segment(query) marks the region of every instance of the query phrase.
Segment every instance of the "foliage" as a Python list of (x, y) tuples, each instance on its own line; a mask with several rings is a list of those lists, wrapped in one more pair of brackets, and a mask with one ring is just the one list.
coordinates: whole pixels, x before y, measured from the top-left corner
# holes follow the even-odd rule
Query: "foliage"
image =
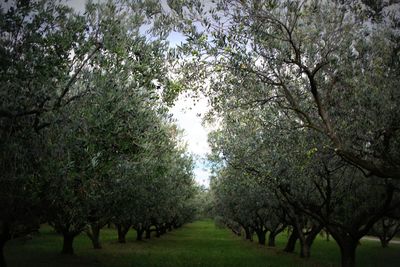
[(327, 137), (329, 148), (342, 158), (361, 168), (368, 174), (380, 177), (397, 179), (399, 175), (399, 133), (397, 107), (399, 102), (398, 83), (399, 52), (396, 10), (396, 3), (382, 11), (382, 20), (371, 20), (368, 15), (369, 7), (358, 1), (282, 1), (218, 1), (213, 5), (206, 6), (199, 1), (194, 4), (190, 1), (176, 9), (177, 21), (190, 20), (182, 25), (178, 23), (187, 37), (188, 42), (181, 47), (188, 59), (182, 66), (182, 70), (187, 73), (187, 83), (194, 79), (193, 86), (199, 85), (199, 79), (207, 80), (210, 85), (204, 87), (211, 100), (215, 112), (222, 114), (237, 106), (277, 106), (284, 117), (298, 127), (312, 129), (318, 134)]
[(159, 11), (160, 5), (150, 1), (112, 1), (96, 4), (88, 1), (84, 15), (76, 14), (62, 3), (55, 1), (17, 2), (6, 5), (7, 9), (2, 9), (1, 46), (2, 63), (1, 76), (2, 82), (0, 115), (1, 125), (1, 192), (0, 237), (1, 250), (8, 240), (20, 234), (26, 234), (37, 228), (42, 221), (47, 221), (60, 233), (64, 235), (63, 253), (73, 253), (73, 238), (86, 229), (95, 246), (99, 243), (99, 231), (107, 222), (129, 222), (128, 230), (132, 224), (146, 226), (147, 231), (153, 226), (166, 232), (167, 223), (177, 227), (193, 218), (195, 209), (187, 203), (194, 194), (193, 161), (181, 144), (178, 130), (169, 117), (167, 105), (173, 103), (174, 97), (170, 97), (167, 103), (162, 100), (163, 89), (175, 83), (167, 76), (167, 43), (159, 38), (151, 39), (141, 33), (142, 27), (158, 19), (151, 14)]

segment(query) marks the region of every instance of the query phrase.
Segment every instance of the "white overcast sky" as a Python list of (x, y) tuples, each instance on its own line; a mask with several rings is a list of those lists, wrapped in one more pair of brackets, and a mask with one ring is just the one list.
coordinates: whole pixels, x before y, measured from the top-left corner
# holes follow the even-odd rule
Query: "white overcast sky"
[[(181, 95), (176, 102), (175, 106), (170, 111), (176, 120), (177, 125), (184, 130), (183, 140), (187, 143), (189, 152), (195, 156), (195, 168), (194, 170), (195, 178), (198, 183), (207, 187), (209, 186), (209, 181), (210, 173), (206, 163), (206, 154), (210, 152), (207, 140), (207, 136), (210, 129), (203, 126), (201, 116), (207, 112), (208, 108), (207, 99), (201, 97), (198, 102), (194, 103), (191, 99)], [(66, 2), (77, 11), (84, 11), (86, 0), (67, 0)], [(177, 33), (174, 33), (170, 35), (169, 39), (171, 46), (179, 44), (184, 40), (183, 36)]]
[(195, 104), (190, 100), (181, 95), (172, 109), (171, 112), (176, 120), (179, 127), (184, 130), (184, 134), (183, 139), (188, 145), (189, 152), (195, 155), (196, 164), (194, 172), (196, 180), (198, 183), (208, 187), (209, 181), (210, 173), (206, 166), (206, 154), (210, 152), (210, 148), (207, 141), (207, 136), (210, 129), (203, 126), (201, 117), (208, 109), (207, 99), (200, 97), (200, 101)]

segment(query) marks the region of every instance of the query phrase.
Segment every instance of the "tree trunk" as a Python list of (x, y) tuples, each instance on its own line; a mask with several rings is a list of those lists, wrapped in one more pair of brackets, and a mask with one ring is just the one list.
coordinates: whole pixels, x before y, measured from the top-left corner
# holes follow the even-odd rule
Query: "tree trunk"
[(329, 242), (330, 240), (330, 234), (326, 229), (325, 231), (326, 237), (326, 241)]
[(301, 245), (300, 252), (300, 257), (303, 258), (309, 258), (311, 255), (311, 247), (314, 240), (316, 236), (317, 235), (312, 235), (314, 236), (307, 236), (307, 238), (303, 239), (300, 238), (300, 247)]
[(241, 231), (240, 227), (238, 230), (237, 227), (231, 225), (229, 226), (228, 226), (235, 235), (240, 236), (241, 236)]
[(252, 241), (252, 235), (250, 227), (244, 227), (245, 233), (245, 238), (248, 240)]
[(296, 229), (293, 229), (293, 230), (290, 235), (288, 241), (284, 250), (286, 252), (290, 252), (290, 253), (294, 252), (295, 246), (298, 239), (298, 233)]
[(6, 240), (1, 239), (0, 242), (0, 267), (5, 267), (7, 266), (4, 254), (4, 248), (6, 241)]
[[(344, 267), (354, 267), (355, 263), (356, 249), (359, 242), (359, 237), (358, 239), (351, 236), (358, 236), (355, 234), (351, 235), (347, 232), (341, 231), (333, 227), (331, 227), (330, 232), (332, 237), (334, 238), (340, 249), (341, 257), (341, 266)], [(357, 235), (360, 236), (361, 238), (361, 235)]]
[(64, 232), (63, 235), (63, 243), (62, 254), (67, 254), (71, 255), (74, 254), (73, 246), (73, 242), (75, 235), (70, 233), (71, 232)]
[(323, 227), (320, 225), (316, 225), (318, 226), (314, 226), (311, 231), (307, 236), (305, 239), (305, 247), (303, 243), (303, 248), (301, 251), (303, 252), (303, 256), (306, 258), (308, 258), (310, 257), (311, 247), (313, 243), (313, 242), (322, 229)]
[(4, 254), (4, 249), (6, 242), (10, 240), (11, 239), (11, 235), (8, 223), (3, 222), (2, 225), (0, 224), (2, 230), (0, 233), (0, 267), (5, 267), (7, 266)]
[(382, 236), (379, 237), (381, 244), (382, 248), (387, 248), (389, 243), (389, 241), (386, 237)]
[(285, 225), (278, 225), (272, 230), (270, 232), (268, 239), (268, 246), (273, 247), (277, 246), (276, 245), (275, 242), (276, 236), (280, 233), (285, 229)]
[(256, 232), (258, 239), (258, 243), (262, 245), (265, 245), (266, 241), (266, 232), (261, 230), (256, 230)]
[(172, 231), (173, 230), (171, 222), (169, 225), (168, 223), (167, 229), (168, 227), (168, 231)]
[(151, 231), (149, 227), (148, 229), (146, 229), (145, 233), (145, 237), (146, 239), (150, 239), (151, 237)]
[(308, 242), (305, 242), (300, 239), (300, 247), (301, 245), (300, 252), (300, 257), (303, 258), (309, 258), (310, 256), (310, 246), (306, 243)]
[(156, 226), (156, 236), (158, 239), (161, 235), (161, 231), (159, 226)]
[(300, 248), (300, 257), (303, 258), (309, 258), (310, 256), (310, 247), (308, 243), (304, 237), (302, 238), (299, 234)]
[(121, 243), (126, 243), (126, 235), (128, 232), (130, 228), (130, 225), (128, 225), (116, 224), (118, 232), (118, 242)]
[(355, 258), (358, 241), (348, 241), (343, 244), (339, 244), (340, 248), (341, 256), (341, 267), (354, 267), (355, 265)]
[(136, 240), (138, 241), (142, 241), (143, 240), (143, 236), (144, 230), (143, 228), (139, 228), (135, 231), (137, 232), (137, 236)]
[(91, 239), (93, 246), (94, 249), (101, 249), (100, 236), (100, 232), (101, 228), (99, 224), (95, 223), (90, 225), (90, 229), (87, 232), (88, 237)]
[(298, 233), (300, 242), (301, 249), (300, 250), (300, 257), (303, 258), (309, 258), (311, 254), (311, 248), (312, 244), (316, 237), (323, 227), (320, 225), (314, 225), (308, 234), (300, 233), (301, 230), (298, 229)]
[(269, 236), (268, 237), (268, 245), (269, 247), (273, 247), (277, 246), (275, 244), (275, 239), (277, 234), (273, 232), (270, 232)]

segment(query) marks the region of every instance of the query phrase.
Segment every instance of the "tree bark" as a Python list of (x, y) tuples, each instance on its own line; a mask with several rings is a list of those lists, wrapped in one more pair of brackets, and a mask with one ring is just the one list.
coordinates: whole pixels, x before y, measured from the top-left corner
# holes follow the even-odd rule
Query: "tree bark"
[(4, 248), (6, 241), (6, 240), (1, 239), (0, 242), (0, 267), (5, 267), (7, 266), (4, 254)]
[(311, 231), (307, 236), (305, 240), (306, 244), (308, 248), (308, 257), (310, 257), (310, 253), (311, 247), (313, 243), (313, 242), (322, 229), (323, 228), (322, 225), (317, 225), (319, 226), (314, 226)]
[(301, 231), (303, 230), (296, 227), (299, 237), (301, 249), (300, 247), (300, 257), (303, 258), (309, 258), (311, 254), (311, 248), (312, 244), (316, 237), (323, 227), (320, 225), (313, 225), (309, 233), (305, 234)]
[(66, 254), (70, 255), (74, 254), (73, 243), (73, 241), (75, 237), (75, 235), (69, 232), (64, 232), (63, 235), (63, 241), (62, 254)]
[(2, 226), (2, 230), (0, 233), (0, 267), (6, 267), (7, 265), (6, 260), (4, 254), (4, 249), (6, 242), (10, 240), (11, 238), (10, 230), (8, 224), (6, 223), (1, 223), (4, 224), (0, 226)]
[(358, 234), (359, 238), (356, 238), (354, 232), (352, 236), (349, 233), (338, 230), (332, 227), (331, 226), (330, 232), (332, 237), (334, 238), (340, 249), (341, 257), (341, 267), (354, 267), (355, 263), (356, 249), (359, 243), (359, 239), (363, 235), (359, 235)]
[(156, 227), (156, 231), (155, 229), (156, 233), (156, 237), (159, 238), (161, 235), (161, 231), (159, 227), (157, 225)]
[(256, 230), (256, 232), (258, 239), (258, 243), (262, 245), (265, 245), (266, 241), (266, 231), (260, 230)]
[(326, 232), (326, 241), (329, 242), (330, 240), (330, 234), (327, 230)]
[(387, 248), (389, 243), (389, 240), (385, 237), (379, 237), (381, 244), (382, 248)]
[(167, 227), (168, 231), (172, 231), (173, 230), (172, 225), (170, 222)]
[(150, 239), (151, 237), (151, 232), (150, 228), (147, 228), (145, 232), (145, 237), (146, 239)]
[(355, 265), (355, 258), (358, 241), (348, 241), (343, 244), (339, 244), (340, 248), (341, 256), (341, 266), (344, 267), (354, 267)]
[(100, 236), (100, 232), (101, 228), (99, 224), (95, 223), (90, 225), (90, 229), (87, 232), (88, 237), (91, 239), (93, 246), (94, 249), (101, 249)]
[(273, 247), (277, 246), (275, 244), (275, 242), (276, 236), (280, 233), (285, 229), (285, 225), (279, 225), (274, 228), (274, 229), (270, 231), (270, 233), (268, 237), (268, 246)]
[(130, 228), (130, 225), (128, 225), (116, 224), (118, 233), (118, 242), (121, 243), (126, 243), (126, 235), (128, 232)]
[(268, 237), (268, 246), (270, 247), (274, 247), (276, 246), (275, 241), (276, 235), (278, 234), (271, 232), (270, 233)]
[(253, 241), (252, 235), (250, 227), (244, 227), (245, 233), (245, 238), (248, 240)]
[(288, 252), (293, 253), (295, 249), (295, 246), (299, 236), (298, 237), (298, 233), (296, 229), (293, 229), (293, 230), (290, 235), (288, 241), (284, 250), (286, 252)]
[(167, 231), (167, 227), (164, 225), (162, 225), (161, 230), (161, 234), (165, 234)]
[(143, 240), (143, 236), (144, 230), (143, 228), (138, 228), (137, 230), (136, 228), (137, 236), (136, 240), (138, 241), (142, 241)]
[(311, 254), (310, 251), (311, 248), (310, 247), (308, 244), (300, 239), (300, 247), (301, 245), (300, 252), (300, 257), (303, 258), (309, 258)]

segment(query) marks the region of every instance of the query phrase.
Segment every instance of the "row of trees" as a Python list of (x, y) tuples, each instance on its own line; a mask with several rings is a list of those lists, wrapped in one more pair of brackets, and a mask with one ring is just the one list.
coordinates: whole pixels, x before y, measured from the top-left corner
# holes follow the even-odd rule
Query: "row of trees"
[(47, 222), (64, 237), (63, 253), (73, 253), (73, 238), (85, 230), (96, 248), (102, 247), (99, 240), (100, 229), (111, 222), (117, 226), (119, 242), (125, 242), (125, 236), (130, 228), (136, 229), (138, 239), (142, 238), (144, 232), (156, 231), (159, 235), (192, 219), (195, 209), (192, 199), (196, 191), (193, 178), (193, 161), (180, 140), (180, 133), (168, 115), (168, 92), (172, 84), (167, 71), (168, 43), (155, 38), (151, 40), (142, 34), (144, 26), (155, 21), (147, 15), (159, 12), (159, 5), (137, 1), (110, 1), (100, 4), (88, 3), (84, 13), (78, 14), (58, 1), (18, 1), (2, 4), (0, 15), (1, 94), (0, 111), (0, 247), (1, 251), (0, 266), (5, 266), (3, 248), (8, 240), (35, 231), (41, 223)]
[(243, 229), (247, 238), (251, 239), (253, 231), (257, 236), (260, 244), (266, 244), (266, 234), (269, 233), (268, 246), (275, 246), (275, 236), (284, 230), (291, 229), (291, 233), (284, 251), (293, 252), (297, 239), (300, 243), (300, 256), (310, 257), (312, 242), (323, 229), (332, 236), (340, 248), (342, 259), (342, 266), (353, 266), (355, 262), (355, 252), (361, 238), (375, 229), (377, 235), (386, 235), (386, 241), (390, 240), (379, 225), (390, 219), (398, 224), (400, 198), (398, 181), (380, 180), (375, 177), (364, 177), (361, 171), (330, 151), (310, 131), (293, 129), (281, 122), (278, 129), (273, 126), (267, 126), (273, 118), (253, 118), (255, 111), (232, 114), (222, 122), (225, 127), (211, 136), (214, 152), (214, 159), (219, 167), (211, 188), (215, 198), (215, 213), (223, 219), (224, 223), (239, 233)]
[(236, 231), (242, 227), (250, 238), (250, 231), (256, 232), (260, 243), (265, 243), (265, 234), (270, 233), (269, 243), (273, 245), (276, 234), (288, 227), (293, 230), (286, 251), (293, 251), (295, 239), (300, 241), (302, 256), (309, 257), (312, 241), (323, 228), (334, 238), (340, 248), (343, 266), (355, 266), (355, 249), (360, 239), (382, 220), (399, 219), (400, 121), (399, 69), (400, 65), (399, 5), (392, 1), (316, 1), (312, 0), (292, 1), (280, 0), (258, 1), (222, 0), (207, 4), (200, 1), (186, 1), (172, 6), (177, 25), (187, 37), (187, 42), (178, 48), (186, 55), (180, 77), (193, 88), (203, 91), (209, 97), (212, 109), (208, 117), (221, 127), (209, 137), (213, 150), (211, 158), (215, 163), (216, 177), (212, 185), (218, 214)]

